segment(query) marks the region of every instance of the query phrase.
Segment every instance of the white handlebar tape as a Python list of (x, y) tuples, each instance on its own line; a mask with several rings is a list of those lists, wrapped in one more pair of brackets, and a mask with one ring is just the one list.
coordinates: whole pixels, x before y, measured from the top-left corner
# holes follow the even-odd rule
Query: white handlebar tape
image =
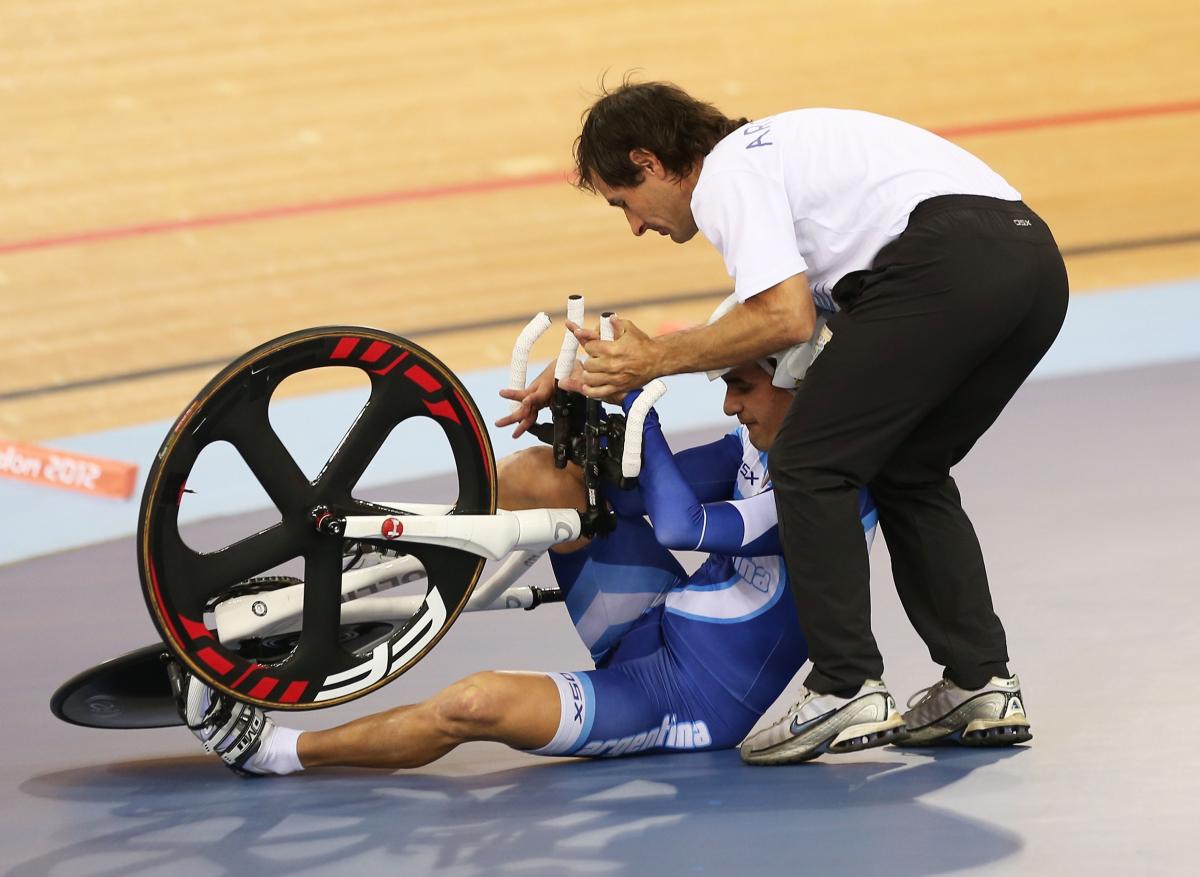
[(613, 312), (604, 312), (601, 317), (599, 334), (602, 341), (610, 341), (614, 340), (614, 331), (612, 323)]
[(643, 427), (645, 418), (649, 410), (666, 392), (667, 387), (661, 380), (655, 379), (646, 385), (631, 407), (627, 418), (622, 459), (622, 475), (627, 478), (639, 476), (642, 460), (641, 453), (643, 438)]
[[(555, 379), (559, 381), (569, 377), (573, 370), (579, 344), (573, 333), (567, 329), (555, 368)], [(576, 294), (568, 296), (567, 309), (567, 319), (582, 327), (585, 317), (585, 304), (583, 295)]]
[[(545, 312), (539, 312), (525, 327), (518, 336), (513, 349), (510, 367), (510, 379), (509, 388), (516, 390), (524, 390), (526, 385), (528, 361), (532, 347), (551, 324), (551, 320)], [(521, 407), (521, 403), (514, 400), (511, 405), (514, 412)]]

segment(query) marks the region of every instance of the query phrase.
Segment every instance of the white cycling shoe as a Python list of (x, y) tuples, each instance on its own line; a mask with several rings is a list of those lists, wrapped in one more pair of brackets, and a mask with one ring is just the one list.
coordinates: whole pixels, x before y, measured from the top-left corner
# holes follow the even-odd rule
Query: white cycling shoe
[(177, 706), (186, 725), (201, 742), (205, 752), (216, 754), (232, 770), (242, 776), (260, 776), (268, 773), (251, 767), (251, 761), (274, 730), (275, 724), (260, 707), (238, 701), (231, 697), (217, 693), (181, 668), (176, 662), (170, 661), (167, 666)]

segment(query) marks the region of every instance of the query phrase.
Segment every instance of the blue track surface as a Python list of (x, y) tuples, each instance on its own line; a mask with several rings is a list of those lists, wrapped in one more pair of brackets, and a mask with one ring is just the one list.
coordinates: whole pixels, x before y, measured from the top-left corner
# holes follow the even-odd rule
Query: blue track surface
[[(541, 759), (491, 744), (470, 744), (422, 770), (392, 774), (343, 770), (256, 781), (240, 781), (199, 751), (184, 729), (118, 732), (81, 729), (58, 722), (47, 710), (49, 693), (84, 667), (155, 639), (138, 586), (131, 538), (0, 567), (0, 587), (11, 609), (0, 615), (0, 660), (7, 669), (0, 735), (0, 871), (18, 875), (406, 874), (468, 875), (853, 873), (858, 874), (1191, 874), (1200, 767), (1193, 741), (1200, 705), (1186, 687), (1187, 670), (1200, 665), (1200, 593), (1193, 496), (1200, 431), (1200, 360), (1036, 382), (1026, 387), (955, 474), (985, 550), (997, 608), (1004, 620), (1035, 733), (1033, 745), (1005, 751), (908, 752), (883, 748), (790, 768), (744, 768), (733, 753), (662, 755), (599, 763)], [(426, 696), (478, 669), (579, 669), (588, 662), (561, 605), (535, 611), (474, 614), (461, 619), (427, 659), (387, 688), (342, 708), (290, 717), (289, 723), (313, 728)], [(887, 661), (886, 680), (900, 698), (934, 681), (937, 673), (910, 629), (890, 584), (886, 544), (879, 540), (872, 555), (875, 632)], [(246, 518), (209, 521), (226, 538), (247, 533)], [(528, 581), (545, 584), (550, 574), (542, 567)]]

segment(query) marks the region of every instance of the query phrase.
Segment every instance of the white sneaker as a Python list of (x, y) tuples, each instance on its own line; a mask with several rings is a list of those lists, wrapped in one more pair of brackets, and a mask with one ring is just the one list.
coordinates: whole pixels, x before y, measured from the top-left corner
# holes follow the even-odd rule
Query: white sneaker
[(1029, 741), (1033, 736), (1026, 716), (1018, 677), (1014, 675), (1008, 678), (992, 677), (986, 686), (975, 690), (964, 690), (946, 678), (916, 693), (909, 700), (904, 718), (909, 734), (899, 745), (918, 746), (957, 744), (972, 746), (989, 746), (1010, 745)]
[(867, 680), (853, 696), (845, 698), (830, 694), (822, 695), (802, 689), (802, 697), (781, 719), (765, 729), (750, 736), (740, 744), (739, 750), (743, 761), (749, 764), (776, 764), (801, 762), (812, 759), (826, 752), (839, 753), (866, 749), (902, 739), (906, 732), (904, 722), (891, 695), (882, 681)]
[(265, 773), (250, 766), (251, 760), (275, 728), (274, 723), (261, 708), (217, 693), (172, 661), (167, 666), (177, 706), (186, 725), (201, 742), (205, 752), (216, 754), (234, 772), (244, 776), (259, 776)]

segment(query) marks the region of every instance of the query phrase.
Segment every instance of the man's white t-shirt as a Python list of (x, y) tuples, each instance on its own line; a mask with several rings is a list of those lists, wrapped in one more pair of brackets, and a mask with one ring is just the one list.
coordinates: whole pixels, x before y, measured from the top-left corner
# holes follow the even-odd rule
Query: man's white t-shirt
[(706, 158), (690, 201), (698, 228), (722, 255), (741, 302), (793, 275), (805, 273), (819, 307), (836, 310), (830, 294), (835, 283), (849, 272), (869, 268), (880, 249), (901, 234), (915, 205), (929, 198), (949, 194), (983, 195), (1005, 200), (1020, 200), (1020, 193), (975, 156), (933, 133), (901, 121), (863, 111), (815, 108), (790, 111), (750, 123), (725, 136)]

